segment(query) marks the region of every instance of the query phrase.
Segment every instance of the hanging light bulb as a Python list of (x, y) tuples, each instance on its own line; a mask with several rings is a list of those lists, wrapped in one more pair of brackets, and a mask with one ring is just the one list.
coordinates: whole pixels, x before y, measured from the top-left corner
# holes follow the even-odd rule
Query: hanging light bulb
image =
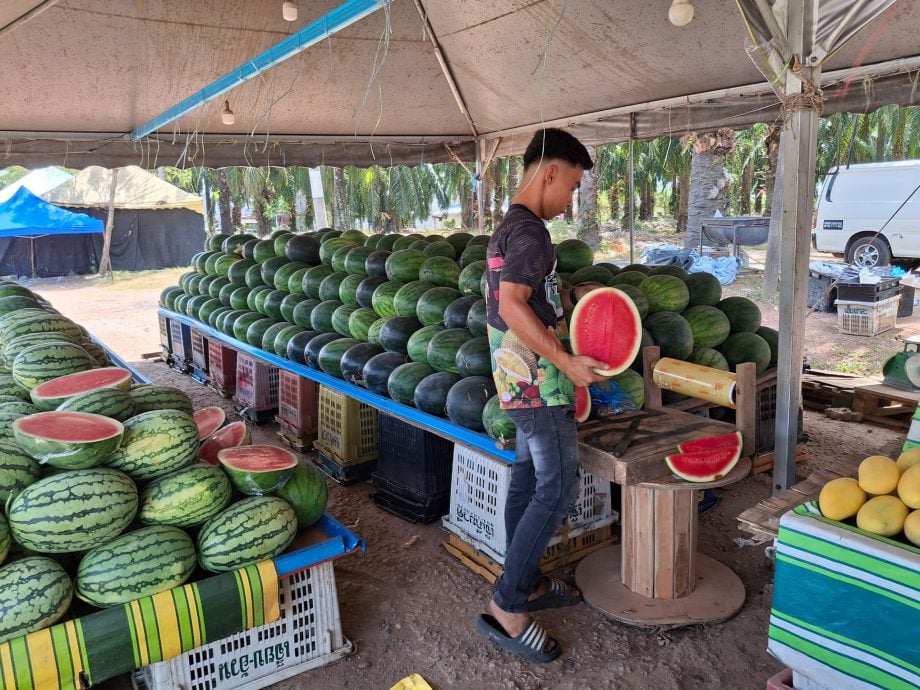
[(221, 114), (222, 123), (227, 126), (235, 124), (235, 114), (230, 108), (228, 100), (225, 100), (225, 106)]
[(669, 21), (674, 25), (680, 27), (687, 25), (694, 18), (694, 9), (691, 0), (673, 0), (669, 9), (668, 14)]
[(283, 19), (290, 22), (296, 21), (298, 16), (298, 9), (296, 3), (289, 0), (283, 3), (282, 8)]

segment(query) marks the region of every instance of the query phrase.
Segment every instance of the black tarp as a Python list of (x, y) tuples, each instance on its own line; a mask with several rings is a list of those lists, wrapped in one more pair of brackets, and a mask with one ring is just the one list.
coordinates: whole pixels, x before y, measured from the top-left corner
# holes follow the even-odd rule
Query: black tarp
[[(151, 270), (189, 265), (193, 255), (203, 250), (205, 233), (201, 214), (187, 209), (147, 210), (115, 210), (111, 252), (112, 270)], [(102, 252), (103, 235), (63, 235), (32, 238), (35, 248), (35, 276), (40, 277), (54, 277), (77, 274), (88, 274), (96, 272)], [(32, 275), (30, 239), (26, 238), (0, 239), (0, 275)], [(106, 221), (107, 210), (100, 208), (69, 209)]]

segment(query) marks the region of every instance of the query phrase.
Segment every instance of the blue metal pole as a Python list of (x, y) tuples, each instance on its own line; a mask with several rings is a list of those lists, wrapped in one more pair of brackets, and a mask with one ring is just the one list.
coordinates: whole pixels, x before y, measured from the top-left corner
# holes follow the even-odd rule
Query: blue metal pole
[(348, 0), (344, 3), (224, 76), (216, 80), (131, 132), (131, 138), (136, 141), (144, 137), (206, 103), (219, 97), (239, 85), (295, 55), (374, 12), (390, 4), (393, 0)]

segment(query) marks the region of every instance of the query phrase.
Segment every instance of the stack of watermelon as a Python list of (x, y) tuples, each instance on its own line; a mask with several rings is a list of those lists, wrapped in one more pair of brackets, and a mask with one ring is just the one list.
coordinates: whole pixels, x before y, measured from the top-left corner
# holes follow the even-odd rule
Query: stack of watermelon
[(0, 448), (0, 503), (6, 506), (5, 517), (0, 517), (0, 642), (50, 625), (65, 615), (74, 595), (97, 607), (113, 606), (183, 584), (199, 564), (207, 571), (221, 572), (276, 556), (288, 546), (297, 531), (321, 518), (327, 499), (325, 479), (312, 465), (304, 465), (285, 449), (251, 446), (244, 421), (228, 424), (220, 407), (194, 411), (190, 399), (175, 387), (132, 384), (131, 372), (111, 365), (81, 327), (52, 310), (48, 304), (20, 286), (2, 282), (0, 289), (0, 348), (8, 356), (0, 368), (0, 414), (4, 422)]

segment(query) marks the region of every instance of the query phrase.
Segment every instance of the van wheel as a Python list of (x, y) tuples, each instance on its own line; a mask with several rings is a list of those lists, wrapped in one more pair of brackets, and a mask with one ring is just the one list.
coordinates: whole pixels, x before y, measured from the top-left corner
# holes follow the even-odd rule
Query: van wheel
[(886, 265), (890, 264), (891, 256), (890, 251), (885, 241), (875, 237), (862, 237), (852, 242), (849, 248), (846, 256), (848, 263), (861, 267), (872, 267)]

